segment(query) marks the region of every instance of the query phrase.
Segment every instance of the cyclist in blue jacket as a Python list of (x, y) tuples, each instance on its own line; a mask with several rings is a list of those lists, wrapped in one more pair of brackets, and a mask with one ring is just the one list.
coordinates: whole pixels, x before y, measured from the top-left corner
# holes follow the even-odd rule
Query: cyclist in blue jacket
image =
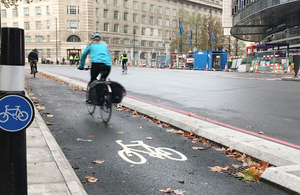
[(83, 71), (84, 67), (85, 61), (88, 54), (90, 55), (91, 59), (91, 70), (90, 72), (91, 76), (90, 83), (95, 80), (96, 80), (98, 75), (102, 72), (100, 80), (106, 80), (111, 70), (111, 55), (109, 52), (105, 43), (100, 40), (102, 36), (99, 31), (98, 33), (97, 31), (92, 33), (91, 37), (92, 41), (90, 43), (86, 48), (82, 54), (80, 59), (80, 63), (78, 69)]

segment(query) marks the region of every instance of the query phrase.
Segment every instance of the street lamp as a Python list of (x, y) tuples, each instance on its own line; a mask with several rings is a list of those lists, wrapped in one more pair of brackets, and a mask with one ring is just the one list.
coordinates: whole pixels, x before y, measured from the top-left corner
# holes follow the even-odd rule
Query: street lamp
[(135, 66), (135, 38), (136, 30), (134, 27), (133, 35), (134, 33), (133, 47), (133, 52), (134, 64)]

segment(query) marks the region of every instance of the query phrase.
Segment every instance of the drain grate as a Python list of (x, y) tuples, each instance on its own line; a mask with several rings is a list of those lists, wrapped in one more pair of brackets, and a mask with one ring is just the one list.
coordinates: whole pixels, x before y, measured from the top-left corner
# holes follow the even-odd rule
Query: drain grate
[(241, 172), (247, 169), (248, 168), (250, 168), (246, 166), (246, 167), (241, 166), (241, 167), (236, 168), (232, 167), (226, 171), (224, 172), (230, 176), (234, 177), (240, 180), (244, 180), (243, 179), (242, 177), (238, 177), (235, 175), (239, 172)]

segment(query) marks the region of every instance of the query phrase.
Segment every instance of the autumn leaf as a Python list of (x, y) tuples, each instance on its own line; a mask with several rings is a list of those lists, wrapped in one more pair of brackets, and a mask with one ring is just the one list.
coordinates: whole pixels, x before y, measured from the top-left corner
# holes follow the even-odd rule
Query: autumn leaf
[(105, 162), (100, 160), (99, 160), (96, 160), (92, 161), (92, 163), (99, 164), (101, 164)]
[(205, 148), (201, 147), (191, 147), (195, 150), (203, 150)]
[(173, 129), (169, 129), (165, 131), (175, 133), (175, 130)]
[(239, 166), (241, 165), (232, 164), (232, 167), (237, 168), (241, 167)]
[(170, 188), (165, 189), (167, 188), (163, 188), (159, 191), (165, 193), (172, 193), (174, 190)]
[(48, 122), (47, 120), (46, 125), (53, 125), (53, 123), (52, 122)]
[(214, 166), (216, 167), (209, 167), (211, 171), (217, 172), (221, 172), (222, 171), (222, 167), (218, 166)]
[(165, 123), (164, 122), (161, 126), (164, 128), (165, 127), (169, 127), (169, 125)]
[(36, 104), (36, 108), (39, 110), (45, 110), (45, 107), (38, 104)]
[(180, 180), (177, 182), (181, 183), (184, 183), (184, 180)]
[(91, 135), (88, 137), (96, 137), (96, 135)]
[(175, 134), (179, 134), (183, 135), (185, 132), (181, 130), (174, 131)]
[(191, 142), (195, 144), (199, 142), (197, 140), (193, 140), (193, 141)]
[(264, 134), (264, 132), (260, 131), (259, 134)]
[(98, 179), (92, 176), (86, 176), (86, 180), (89, 182), (94, 183), (98, 181)]
[(292, 122), (294, 120), (290, 119), (284, 119), (287, 121)]
[(132, 116), (137, 116), (138, 114), (138, 112), (136, 110), (132, 112)]
[(173, 193), (175, 193), (177, 195), (184, 195), (185, 193), (186, 192), (181, 190), (181, 189), (179, 190), (174, 190)]
[(151, 137), (146, 137), (146, 140), (153, 140), (153, 138)]
[(162, 122), (158, 121), (160, 120), (154, 119), (153, 118), (152, 123), (156, 124), (160, 124)]
[(226, 171), (230, 169), (230, 166), (228, 164), (226, 167), (222, 167), (222, 171)]
[(218, 151), (221, 151), (222, 152), (226, 150), (223, 146), (222, 148), (217, 148), (214, 150)]
[(53, 117), (53, 115), (47, 115), (47, 117)]

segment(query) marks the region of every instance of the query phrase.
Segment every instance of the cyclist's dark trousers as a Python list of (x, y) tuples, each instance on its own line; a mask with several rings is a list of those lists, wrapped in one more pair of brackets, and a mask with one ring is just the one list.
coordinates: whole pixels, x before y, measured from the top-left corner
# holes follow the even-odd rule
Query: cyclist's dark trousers
[(35, 67), (37, 72), (37, 60), (30, 60), (31, 73), (33, 73), (33, 64)]
[(90, 82), (91, 82), (97, 79), (98, 75), (102, 72), (100, 80), (106, 80), (106, 79), (109, 74), (111, 70), (111, 66), (108, 66), (102, 63), (92, 63), (91, 70), (91, 78)]
[(122, 68), (124, 71), (124, 66), (127, 62), (128, 61), (123, 59), (122, 62)]

